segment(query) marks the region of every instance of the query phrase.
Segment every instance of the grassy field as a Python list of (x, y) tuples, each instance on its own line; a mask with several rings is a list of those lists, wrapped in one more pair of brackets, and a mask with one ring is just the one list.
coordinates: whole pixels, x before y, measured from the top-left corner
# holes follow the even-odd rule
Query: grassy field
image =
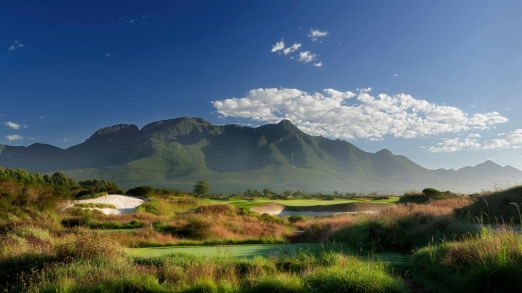
[[(154, 257), (167, 255), (175, 253), (183, 253), (201, 256), (212, 257), (223, 255), (230, 257), (251, 259), (260, 256), (267, 258), (274, 257), (294, 257), (302, 253), (313, 254), (317, 254), (325, 252), (331, 252), (354, 256), (360, 255), (358, 251), (352, 247), (340, 243), (332, 244), (306, 243), (299, 244), (267, 245), (238, 245), (214, 246), (157, 247), (139, 248), (127, 249), (133, 255), (143, 257)], [(395, 253), (372, 254), (367, 252), (362, 252), (360, 258), (365, 259), (370, 258), (375, 261), (389, 263), (393, 266), (398, 267), (405, 267), (409, 265), (409, 258), (401, 254)]]
[(316, 199), (293, 199), (285, 200), (273, 199), (259, 198), (252, 200), (248, 200), (231, 198), (227, 201), (217, 200), (209, 200), (211, 199), (202, 200), (207, 204), (214, 204), (218, 203), (225, 204), (231, 204), (239, 208), (250, 208), (262, 205), (268, 203), (278, 203), (287, 206), (301, 206), (330, 205), (348, 203), (369, 203), (390, 204), (394, 204), (398, 201), (400, 197), (390, 197), (380, 200), (343, 199), (326, 200)]

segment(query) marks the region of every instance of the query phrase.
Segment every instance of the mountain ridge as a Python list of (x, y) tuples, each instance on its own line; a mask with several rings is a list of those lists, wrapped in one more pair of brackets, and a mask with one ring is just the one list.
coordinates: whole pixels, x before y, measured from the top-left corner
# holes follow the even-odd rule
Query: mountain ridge
[(283, 120), (276, 124), (266, 124), (255, 128), (233, 124), (214, 125), (202, 118), (179, 117), (150, 123), (141, 128), (133, 124), (121, 124), (100, 128), (82, 143), (63, 149), (45, 144), (33, 144), (27, 147), (0, 146), (0, 166), (26, 169), (30, 171), (46, 173), (59, 170), (78, 180), (96, 177), (112, 180), (126, 187), (144, 184), (189, 190), (195, 180), (208, 180), (214, 187), (214, 191), (221, 192), (241, 191), (247, 188), (266, 188), (331, 192), (335, 190), (346, 192), (366, 192), (377, 191), (383, 193), (400, 192), (428, 187), (465, 192), (471, 192), (491, 188), (499, 182), (522, 177), (522, 171), (510, 166), (503, 167), (491, 161), (454, 170), (439, 169), (435, 170), (426, 169), (402, 155), (395, 155), (387, 148), (374, 153), (367, 152), (346, 141), (329, 139), (321, 136), (313, 136), (306, 134), (288, 120)]

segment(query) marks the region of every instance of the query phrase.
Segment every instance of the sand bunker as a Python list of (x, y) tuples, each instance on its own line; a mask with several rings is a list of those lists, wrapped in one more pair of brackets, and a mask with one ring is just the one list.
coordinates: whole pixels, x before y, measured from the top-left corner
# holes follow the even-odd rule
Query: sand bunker
[(147, 199), (139, 197), (132, 196), (126, 195), (109, 195), (101, 197), (92, 199), (79, 200), (74, 203), (92, 203), (113, 204), (117, 209), (105, 208), (92, 208), (100, 211), (107, 215), (114, 214), (116, 215), (130, 213), (135, 211), (137, 207), (147, 201)]
[(334, 214), (363, 213), (376, 213), (391, 207), (394, 205), (366, 203), (348, 203), (327, 205), (305, 206), (287, 206), (276, 203), (269, 203), (263, 205), (251, 208), (251, 211), (259, 213), (266, 213), (272, 215), (276, 215), (280, 217), (296, 215), (301, 215), (311, 217)]

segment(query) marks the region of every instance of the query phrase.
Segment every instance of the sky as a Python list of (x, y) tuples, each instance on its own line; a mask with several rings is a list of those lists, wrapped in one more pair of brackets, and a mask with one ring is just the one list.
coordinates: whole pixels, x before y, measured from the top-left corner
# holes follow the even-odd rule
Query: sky
[(459, 168), (488, 160), (522, 169), (522, 72), (521, 1), (341, 1), (170, 1), (0, 1), (0, 144), (26, 146), (36, 143), (46, 143), (65, 148), (82, 142), (99, 128), (122, 123), (136, 124), (140, 127), (154, 121), (184, 116), (201, 117), (215, 124), (238, 124), (256, 126), (288, 119), (309, 134), (349, 141), (364, 150), (374, 152), (384, 148), (405, 156), (427, 168)]

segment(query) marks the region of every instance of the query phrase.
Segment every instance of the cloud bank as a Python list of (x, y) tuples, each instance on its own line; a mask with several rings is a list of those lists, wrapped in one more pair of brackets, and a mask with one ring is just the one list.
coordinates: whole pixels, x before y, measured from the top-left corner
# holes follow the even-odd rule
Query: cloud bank
[[(507, 149), (510, 148), (515, 149), (522, 148), (522, 129), (518, 129), (507, 135), (504, 133), (499, 133), (498, 136), (505, 136), (504, 138), (488, 140), (480, 143), (475, 139), (471, 139), (467, 138), (463, 140), (459, 138), (449, 139), (444, 139), (439, 143), (435, 146), (430, 147), (428, 150), (430, 152), (454, 152), (458, 151), (481, 150)], [(469, 137), (481, 137), (479, 136), (474, 136), (470, 135)]]
[(244, 97), (214, 101), (215, 112), (223, 117), (231, 117), (244, 118), (271, 123), (275, 123), (285, 119), (289, 119), (304, 131), (312, 135), (321, 135), (333, 138), (348, 139), (363, 138), (373, 140), (381, 140), (387, 135), (404, 138), (426, 137), (446, 133), (456, 133), (479, 129), (490, 129), (493, 125), (509, 121), (497, 112), (469, 114), (456, 107), (435, 104), (424, 100), (418, 100), (407, 94), (399, 94), (391, 96), (386, 94), (370, 95), (371, 89), (359, 89), (357, 94), (349, 91), (343, 92), (332, 89), (325, 89), (320, 93), (309, 93), (297, 89), (277, 88), (262, 88), (249, 91)]

